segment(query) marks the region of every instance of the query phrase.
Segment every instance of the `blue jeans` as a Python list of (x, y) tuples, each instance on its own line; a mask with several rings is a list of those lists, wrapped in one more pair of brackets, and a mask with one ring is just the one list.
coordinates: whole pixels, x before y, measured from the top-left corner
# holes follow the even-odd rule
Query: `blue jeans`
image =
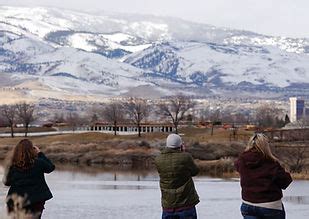
[(241, 209), (241, 213), (244, 219), (285, 219), (285, 211), (283, 206), (282, 205), (283, 210), (271, 209), (260, 207), (250, 205), (243, 203), (242, 202)]
[(193, 207), (192, 208), (181, 211), (171, 212), (163, 211), (162, 215), (162, 219), (197, 219), (197, 214), (196, 209), (197, 208)]

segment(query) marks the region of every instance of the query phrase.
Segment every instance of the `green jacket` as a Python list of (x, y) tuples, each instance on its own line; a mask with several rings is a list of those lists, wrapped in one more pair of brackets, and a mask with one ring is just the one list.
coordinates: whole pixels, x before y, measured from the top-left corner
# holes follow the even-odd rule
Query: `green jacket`
[(182, 152), (176, 149), (165, 148), (157, 158), (156, 156), (155, 163), (160, 177), (161, 199), (161, 203), (163, 208), (177, 208), (193, 206), (199, 203), (199, 198), (195, 189), (193, 181), (191, 177), (197, 175), (199, 171), (193, 160), (192, 156), (186, 152)]

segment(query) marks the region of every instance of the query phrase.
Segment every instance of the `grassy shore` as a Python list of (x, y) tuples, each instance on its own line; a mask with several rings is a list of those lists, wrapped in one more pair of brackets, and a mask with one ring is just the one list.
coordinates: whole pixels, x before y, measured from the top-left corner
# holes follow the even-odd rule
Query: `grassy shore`
[[(69, 134), (53, 136), (35, 137), (29, 137), (33, 142), (55, 162), (67, 163), (92, 164), (99, 164), (110, 165), (114, 164), (127, 165), (137, 165), (141, 162), (151, 165), (155, 156), (160, 153), (160, 148), (165, 146), (165, 140), (168, 134), (166, 133), (153, 133), (143, 134), (140, 138), (135, 135), (129, 135), (123, 136), (91, 132), (93, 133), (73, 134)], [(213, 136), (210, 135), (210, 130), (194, 128), (180, 130), (187, 149), (196, 159), (207, 160), (213, 160), (229, 156), (237, 156), (242, 149), (239, 145), (235, 146), (235, 142), (229, 140), (229, 132), (219, 129), (215, 131)], [(17, 137), (15, 138), (1, 138), (0, 149), (0, 159), (4, 159), (6, 155), (23, 137)]]
[[(160, 152), (160, 148), (165, 147), (165, 140), (168, 134), (166, 133), (153, 133), (143, 134), (140, 138), (135, 135), (123, 136), (92, 132), (92, 133), (58, 135), (56, 136), (34, 137), (29, 138), (52, 160), (56, 163), (60, 164), (89, 165), (99, 165), (105, 168), (111, 166), (115, 166), (127, 168), (153, 168), (154, 159)], [(186, 145), (186, 150), (192, 154), (201, 170), (203, 174), (219, 176), (233, 177), (237, 177), (233, 166), (234, 161), (243, 150), (249, 138), (252, 134), (250, 131), (240, 130), (235, 138), (231, 134), (230, 130), (219, 129), (215, 129), (214, 134), (211, 136), (210, 129), (196, 128), (181, 129), (180, 133)], [(22, 138), (0, 138), (0, 160), (4, 160), (12, 149)], [(305, 173), (292, 175), (296, 178), (301, 179), (309, 179), (309, 174)]]

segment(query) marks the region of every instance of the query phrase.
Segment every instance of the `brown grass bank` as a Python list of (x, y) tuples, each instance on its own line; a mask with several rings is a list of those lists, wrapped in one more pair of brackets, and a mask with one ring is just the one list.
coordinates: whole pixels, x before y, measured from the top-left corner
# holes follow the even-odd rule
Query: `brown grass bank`
[[(98, 165), (105, 168), (115, 166), (129, 168), (153, 168), (153, 163), (154, 159), (160, 152), (160, 148), (165, 146), (165, 140), (168, 134), (166, 133), (159, 133), (143, 134), (141, 138), (134, 135), (126, 136), (116, 136), (108, 134), (98, 133), (93, 133), (73, 134), (60, 135), (56, 136), (29, 137), (50, 159), (59, 164), (64, 164), (68, 163), (76, 165)], [(213, 136), (210, 133), (210, 129), (194, 128), (181, 129), (181, 134), (186, 146), (186, 150), (191, 153), (196, 160), (203, 174), (218, 176), (237, 176), (234, 170), (233, 162), (244, 149), (247, 141), (252, 132), (240, 130), (236, 138), (232, 137), (230, 130), (216, 129)], [(4, 160), (9, 152), (22, 138), (0, 138), (0, 160)], [(302, 173), (294, 176), (301, 178), (306, 178), (309, 174), (306, 173), (307, 166)], [(284, 160), (284, 156), (279, 158)], [(284, 155), (286, 153), (279, 153)]]

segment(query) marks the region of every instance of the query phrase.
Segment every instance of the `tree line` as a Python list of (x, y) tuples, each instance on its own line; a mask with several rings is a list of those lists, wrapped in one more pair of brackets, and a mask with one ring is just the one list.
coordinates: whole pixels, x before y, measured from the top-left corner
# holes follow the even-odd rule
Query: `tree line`
[[(141, 136), (141, 126), (152, 112), (159, 116), (167, 117), (173, 124), (177, 134), (180, 121), (184, 120), (186, 113), (194, 107), (194, 102), (189, 98), (179, 95), (172, 99), (168, 99), (155, 106), (145, 99), (139, 98), (130, 98), (125, 101), (112, 101), (102, 109), (96, 110), (95, 109), (90, 119), (92, 123), (99, 121), (99, 117), (114, 126), (114, 134), (117, 135), (117, 128), (120, 123), (128, 121), (134, 124), (137, 128), (138, 132), (138, 136)], [(14, 129), (17, 123), (22, 123), (25, 130), (25, 136), (27, 136), (29, 129), (29, 125), (37, 119), (34, 112), (35, 108), (35, 104), (23, 103), (19, 103), (17, 104), (0, 106), (0, 124), (10, 127), (11, 133), (11, 137), (14, 137)], [(65, 117), (61, 114), (55, 114), (53, 120), (59, 122), (64, 122), (71, 126), (72, 130), (75, 130), (78, 126), (89, 122), (88, 118), (83, 118), (77, 113), (73, 112), (69, 112)]]
[(10, 127), (11, 132), (11, 136), (13, 139), (14, 135), (14, 128), (17, 123), (22, 123), (25, 130), (25, 136), (26, 138), (29, 130), (29, 125), (35, 120), (34, 113), (35, 106), (36, 105), (23, 102), (24, 103), (20, 103), (11, 105), (4, 105), (0, 106), (0, 123), (1, 123)]
[(188, 98), (189, 97), (179, 95), (171, 99), (162, 100), (159, 104), (154, 104), (144, 99), (138, 98), (131, 98), (125, 101), (115, 101), (109, 104), (101, 111), (101, 115), (104, 120), (114, 125), (114, 132), (115, 136), (118, 124), (124, 121), (128, 121), (134, 124), (137, 128), (139, 138), (141, 135), (141, 124), (152, 114), (157, 118), (156, 121), (162, 121), (161, 116), (163, 120), (169, 120), (173, 125), (175, 129), (175, 133), (179, 133), (178, 132), (179, 123), (185, 119), (185, 115), (194, 107), (195, 103), (192, 99)]
[[(53, 120), (59, 122), (65, 122), (71, 127), (73, 131), (80, 125), (104, 121), (113, 125), (114, 134), (117, 135), (117, 127), (122, 123), (127, 122), (135, 125), (138, 132), (138, 136), (141, 136), (141, 124), (149, 119), (153, 121), (170, 122), (174, 127), (176, 133), (178, 133), (181, 122), (185, 120), (188, 122), (206, 124), (210, 125), (211, 129), (211, 135), (213, 135), (215, 125), (220, 125), (224, 123), (232, 124), (233, 129), (236, 135), (237, 128), (237, 124), (254, 124), (262, 128), (279, 128), (290, 122), (288, 116), (280, 109), (273, 104), (264, 104), (255, 109), (253, 114), (246, 112), (234, 112), (218, 107), (216, 108), (208, 106), (198, 108), (199, 112), (198, 115), (194, 112), (197, 108), (197, 103), (192, 98), (182, 95), (178, 95), (155, 102), (140, 98), (129, 98), (125, 100), (114, 100), (98, 109), (92, 109), (92, 112), (86, 118), (75, 112), (68, 112), (65, 117), (63, 114), (55, 114)], [(14, 127), (19, 123), (23, 124), (26, 137), (29, 130), (29, 125), (37, 119), (35, 115), (35, 105), (27, 103), (21, 103), (12, 105), (4, 105), (0, 106), (0, 124), (4, 124), (11, 129), (11, 136), (14, 137)]]

